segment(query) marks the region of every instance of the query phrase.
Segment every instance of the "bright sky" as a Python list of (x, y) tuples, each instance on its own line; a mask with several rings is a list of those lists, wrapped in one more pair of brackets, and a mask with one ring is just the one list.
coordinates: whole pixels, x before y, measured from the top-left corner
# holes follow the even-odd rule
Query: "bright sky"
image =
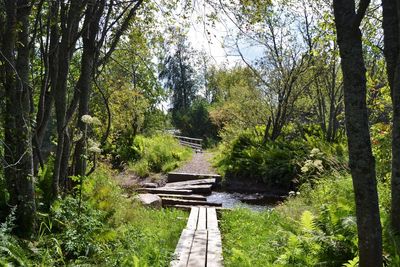
[[(235, 36), (239, 31), (235, 25), (225, 13), (221, 12), (218, 14), (219, 20), (215, 22), (213, 26), (207, 24), (207, 19), (204, 19), (204, 13), (209, 11), (207, 7), (205, 9), (203, 8), (195, 8), (190, 19), (191, 26), (188, 33), (188, 37), (192, 47), (196, 49), (205, 51), (213, 60), (215, 64), (220, 65), (234, 66), (236, 64), (241, 64), (243, 63), (237, 52), (231, 48), (233, 41), (229, 36)], [(251, 44), (241, 42), (239, 46), (245, 58), (250, 61), (261, 56), (262, 52), (262, 49)], [(203, 17), (199, 21), (198, 17)], [(205, 0), (199, 0), (198, 3), (203, 1)]]

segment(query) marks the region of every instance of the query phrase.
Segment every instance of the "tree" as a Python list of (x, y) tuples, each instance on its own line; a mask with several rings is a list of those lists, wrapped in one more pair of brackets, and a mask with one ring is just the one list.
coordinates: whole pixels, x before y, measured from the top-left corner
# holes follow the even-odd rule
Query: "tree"
[(362, 48), (362, 35), (359, 28), (369, 4), (369, 0), (360, 0), (357, 11), (355, 1), (343, 0), (333, 0), (335, 22), (337, 33), (337, 39), (340, 53), (344, 84), (344, 94), (346, 125), (346, 130), (348, 139), (349, 155), (349, 162), (352, 176), (355, 195), (356, 207), (356, 214), (358, 230), (359, 260), (360, 266), (382, 266), (382, 232), (380, 220), (374, 158), (372, 154), (368, 120), (368, 115), (366, 101), (366, 72)]
[(183, 33), (179, 32), (172, 35), (177, 39), (177, 41), (174, 53), (167, 56), (164, 63), (164, 67), (160, 74), (160, 78), (165, 80), (165, 87), (172, 90), (172, 119), (176, 127), (180, 128), (184, 128), (182, 117), (187, 109), (190, 107), (195, 97), (197, 90), (197, 86), (195, 78), (195, 73), (194, 69), (190, 63), (190, 61), (193, 56), (193, 52), (191, 51)]
[(2, 1), (1, 6), (6, 8), (5, 25), (1, 32), (2, 76), (2, 81), (5, 91), (4, 132), (4, 159), (6, 163), (5, 170), (5, 175), (7, 183), (7, 188), (10, 195), (9, 205), (16, 208), (16, 213), (17, 231), (20, 235), (29, 236), (35, 228), (35, 214), (36, 210), (34, 189), (32, 144), (31, 121), (31, 94), (29, 72), (30, 47), (29, 43), (30, 25), (29, 19), (32, 7), (30, 1)]
[(400, 18), (400, 1), (383, 0), (383, 18), (384, 40), (384, 53), (387, 65), (387, 75), (389, 84), (391, 91), (391, 95), (393, 110), (393, 115), (392, 122), (393, 126), (392, 131), (392, 162), (391, 185), (391, 221), (392, 227), (396, 234), (400, 234), (400, 38), (400, 28), (399, 24)]

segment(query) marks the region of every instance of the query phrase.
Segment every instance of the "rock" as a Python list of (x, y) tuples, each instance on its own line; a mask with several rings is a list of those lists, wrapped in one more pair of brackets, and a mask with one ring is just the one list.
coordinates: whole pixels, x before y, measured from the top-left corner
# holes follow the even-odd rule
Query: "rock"
[(158, 186), (158, 184), (156, 183), (143, 183), (142, 186), (144, 188), (157, 188)]
[(153, 208), (160, 209), (162, 208), (162, 200), (159, 196), (152, 194), (140, 194), (139, 193), (138, 198), (140, 201), (144, 206)]

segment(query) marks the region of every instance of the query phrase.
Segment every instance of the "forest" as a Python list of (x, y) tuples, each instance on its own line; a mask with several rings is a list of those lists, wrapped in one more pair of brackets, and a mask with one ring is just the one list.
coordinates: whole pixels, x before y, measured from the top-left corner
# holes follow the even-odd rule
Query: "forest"
[[(228, 195), (243, 194), (271, 197), (272, 201), (257, 210), (244, 205), (220, 209), (218, 219), (222, 240), (223, 265), (236, 267), (271, 266), (400, 266), (400, 0), (149, 0), (0, 0), (0, 266), (169, 266), (190, 213), (178, 208), (148, 208), (138, 199), (138, 188), (145, 184), (164, 186), (169, 173), (204, 155), (210, 155), (207, 161), (222, 178), (218, 191)], [(201, 151), (183, 146), (176, 135), (203, 140)]]

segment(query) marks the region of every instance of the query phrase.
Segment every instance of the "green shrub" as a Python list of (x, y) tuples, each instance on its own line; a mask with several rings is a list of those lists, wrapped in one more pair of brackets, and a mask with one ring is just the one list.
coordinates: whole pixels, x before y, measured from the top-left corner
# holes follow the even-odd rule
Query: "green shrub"
[(289, 138), (289, 134), (285, 137), (281, 137), (274, 141), (262, 142), (265, 127), (255, 127), (257, 128), (245, 130), (232, 140), (221, 145), (215, 161), (215, 164), (219, 171), (228, 179), (246, 179), (264, 183), (289, 189), (310, 179), (315, 179), (321, 175), (324, 171), (340, 170), (346, 170), (344, 147), (340, 144), (329, 144), (312, 135), (305, 134), (304, 138)]
[(134, 161), (129, 164), (129, 169), (133, 171), (141, 177), (146, 177), (152, 172), (168, 172), (176, 168), (184, 161), (188, 160), (192, 153), (191, 149), (181, 146), (176, 139), (171, 136), (165, 135), (158, 135), (150, 137), (137, 136), (134, 141), (132, 148), (138, 160)]

